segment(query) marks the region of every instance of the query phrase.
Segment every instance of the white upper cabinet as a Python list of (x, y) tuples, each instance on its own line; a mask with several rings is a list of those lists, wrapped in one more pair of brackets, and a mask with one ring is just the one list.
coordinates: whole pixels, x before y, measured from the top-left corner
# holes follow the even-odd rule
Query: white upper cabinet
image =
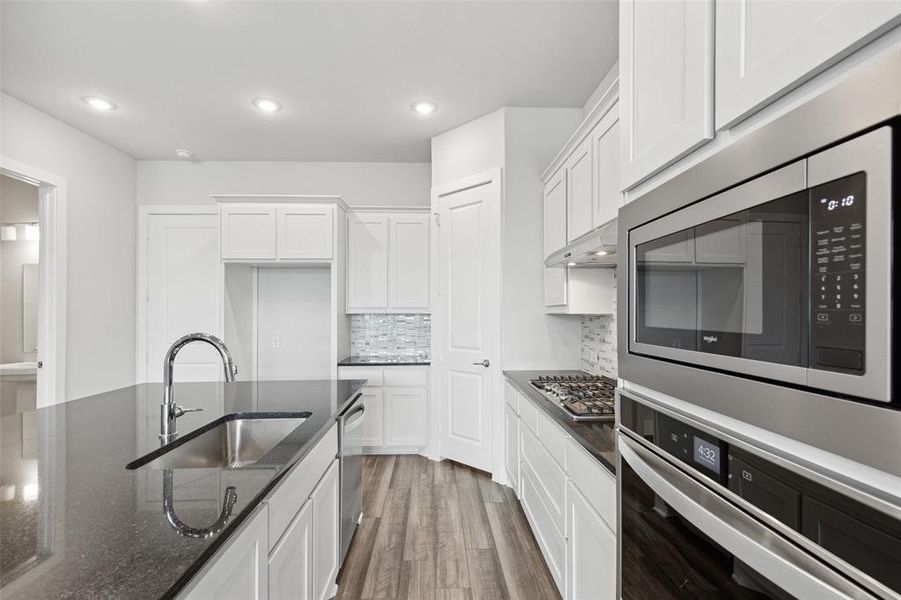
[(227, 262), (264, 262), (273, 261), (286, 262), (329, 261), (333, 256), (336, 216), (335, 205), (320, 203), (239, 203), (225, 202), (220, 205), (221, 233), (221, 259)]
[(592, 171), (593, 167), (592, 152), (592, 138), (588, 135), (569, 157), (565, 167), (567, 179), (567, 217), (566, 238), (569, 243), (592, 229), (593, 200), (592, 195)]
[(590, 139), (592, 147), (592, 157), (594, 168), (591, 223), (595, 228), (617, 217), (619, 207), (622, 205), (622, 195), (620, 189), (620, 169), (619, 160), (620, 144), (618, 110), (615, 104), (591, 133)]
[(221, 207), (222, 260), (245, 259), (274, 260), (276, 256), (276, 210), (274, 206), (253, 204), (228, 204)]
[(387, 309), (388, 302), (388, 216), (384, 214), (368, 213), (352, 213), (348, 220), (349, 233), (348, 238), (348, 275), (347, 300), (349, 308), (360, 309)]
[(759, 0), (716, 0), (716, 128), (721, 129), (729, 126), (826, 68), (899, 21), (901, 3), (896, 0), (773, 1)]
[(427, 310), (429, 306), (429, 237), (430, 221), (427, 213), (413, 213), (409, 214), (394, 214), (390, 216), (388, 275), (389, 307), (397, 309), (412, 309)]
[[(546, 183), (544, 197), (544, 242), (545, 256), (561, 248), (566, 245), (567, 206), (565, 169), (561, 169)], [(545, 268), (545, 306), (554, 306), (566, 304), (566, 290), (567, 268)]]
[(327, 260), (332, 258), (334, 230), (334, 206), (311, 203), (310, 205), (293, 205), (279, 206), (276, 211), (277, 221), (277, 255), (280, 260)]
[(421, 313), (429, 311), (429, 285), (430, 221), (428, 213), (421, 212), (364, 212), (352, 213), (349, 219), (348, 242), (348, 281), (347, 312), (354, 313)]
[(665, 167), (713, 137), (713, 74), (714, 0), (669, 0), (665, 1), (621, 0), (620, 7), (620, 94), (622, 188), (627, 188)]

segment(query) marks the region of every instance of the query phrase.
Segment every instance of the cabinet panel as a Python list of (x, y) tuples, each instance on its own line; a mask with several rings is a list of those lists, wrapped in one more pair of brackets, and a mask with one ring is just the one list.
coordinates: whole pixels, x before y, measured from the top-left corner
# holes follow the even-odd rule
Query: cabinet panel
[(505, 440), (506, 468), (508, 483), (519, 497), (519, 464), (520, 460), (519, 451), (519, 418), (509, 404), (505, 404), (505, 423), (504, 430)]
[(291, 205), (277, 208), (277, 255), (280, 260), (327, 260), (332, 258), (332, 251), (334, 231), (334, 207), (330, 205)]
[(419, 214), (398, 214), (389, 217), (390, 229), (390, 244), (388, 264), (388, 303), (392, 309), (429, 309), (429, 234), (430, 222), (428, 214)]
[(269, 596), (267, 560), (267, 507), (264, 503), (249, 518), (242, 531), (238, 532), (210, 561), (211, 565), (185, 597), (188, 600), (267, 600)]
[(380, 388), (374, 388), (367, 386), (362, 390), (362, 401), (365, 408), (365, 414), (362, 426), (362, 433), (363, 445), (374, 447), (384, 445), (384, 405), (383, 390)]
[(386, 309), (388, 304), (388, 217), (382, 214), (359, 213), (349, 216), (348, 289), (348, 310), (361, 309)]
[(338, 570), (340, 532), (339, 503), (339, 462), (336, 458), (311, 495), (313, 529), (312, 548), (313, 552), (312, 573), (313, 599), (318, 600), (328, 599), (334, 594), (335, 582)]
[(566, 474), (531, 432), (524, 431), (522, 435), (521, 456), (521, 464), (528, 464), (532, 474), (537, 493), (551, 520), (561, 536), (565, 533), (565, 494)]
[(312, 598), (313, 524), (313, 510), (311, 501), (307, 501), (290, 525), (285, 535), (270, 555), (269, 560), (269, 600), (308, 600)]
[(527, 462), (523, 461), (521, 465), (521, 500), (523, 508), (536, 539), (551, 573), (561, 593), (565, 590), (565, 573), (566, 545), (565, 538), (556, 530), (548, 513), (539, 498), (535, 481), (535, 476)]
[(592, 203), (592, 224), (595, 228), (617, 217), (618, 211), (622, 203), (622, 195), (620, 191), (620, 141), (618, 111), (617, 105), (615, 104), (591, 134), (593, 147), (594, 180)]
[(566, 235), (568, 243), (592, 229), (592, 164), (592, 139), (589, 135), (574, 151), (566, 163), (567, 191), (566, 203), (567, 207), (567, 220)]
[(626, 189), (673, 162), (713, 137), (713, 0), (690, 0), (652, 1), (624, 0), (620, 5), (620, 93), (622, 186)]
[(615, 477), (591, 456), (576, 442), (570, 438), (566, 445), (566, 472), (572, 483), (578, 487), (587, 500), (602, 517), (611, 530), (616, 531), (617, 527), (616, 488)]
[(385, 426), (385, 445), (390, 446), (425, 446), (427, 442), (427, 392), (425, 388), (405, 387), (385, 387), (384, 392)]
[(221, 206), (222, 259), (226, 260), (233, 259), (240, 260), (245, 259), (274, 260), (276, 256), (276, 207), (253, 204), (227, 204)]
[(728, 127), (838, 61), (899, 21), (901, 3), (881, 0), (840, 0), (828, 2), (786, 1), (781, 2), (718, 0), (716, 6), (716, 129)]
[(567, 492), (567, 527), (566, 598), (573, 600), (592, 600), (600, 598), (614, 598), (616, 594), (616, 537), (597, 513), (575, 486), (569, 482)]
[(381, 386), (383, 385), (383, 369), (380, 367), (345, 367), (343, 366), (338, 368), (339, 379), (350, 380), (365, 380), (367, 383), (367, 388)]
[[(547, 184), (545, 188), (544, 207), (544, 257), (566, 245), (567, 236), (566, 231), (567, 214), (565, 169), (561, 169)], [(546, 306), (557, 306), (566, 304), (567, 294), (567, 269), (563, 268), (544, 268), (544, 293)]]

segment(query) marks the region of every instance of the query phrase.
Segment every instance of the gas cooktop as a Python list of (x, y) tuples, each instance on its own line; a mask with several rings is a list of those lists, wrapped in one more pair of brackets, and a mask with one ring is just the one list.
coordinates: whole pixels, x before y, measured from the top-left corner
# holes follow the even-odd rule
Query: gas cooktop
[(542, 376), (531, 380), (531, 385), (540, 391), (571, 418), (578, 421), (610, 421), (615, 419), (614, 400), (614, 391), (616, 387), (616, 380), (608, 377), (585, 374), (581, 375)]

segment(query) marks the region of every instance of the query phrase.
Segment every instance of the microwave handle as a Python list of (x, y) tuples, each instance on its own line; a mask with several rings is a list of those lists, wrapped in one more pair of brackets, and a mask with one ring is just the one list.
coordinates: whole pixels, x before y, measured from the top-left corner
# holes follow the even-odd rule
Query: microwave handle
[(699, 482), (625, 435), (621, 433), (618, 437), (620, 456), (650, 488), (671, 507), (717, 543), (756, 571), (765, 574), (774, 583), (795, 597), (824, 599), (871, 598), (875, 597), (839, 574)]

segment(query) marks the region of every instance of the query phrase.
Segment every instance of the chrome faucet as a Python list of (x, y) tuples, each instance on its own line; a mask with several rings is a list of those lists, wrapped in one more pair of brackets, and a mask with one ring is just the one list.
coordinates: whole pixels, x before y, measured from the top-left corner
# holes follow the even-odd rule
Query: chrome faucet
[(191, 412), (201, 411), (201, 408), (184, 408), (176, 404), (173, 399), (172, 382), (174, 362), (177, 354), (183, 347), (192, 342), (199, 341), (205, 342), (213, 346), (219, 353), (223, 363), (226, 382), (233, 382), (237, 373), (237, 368), (227, 347), (221, 339), (211, 334), (203, 333), (192, 333), (184, 336), (175, 341), (166, 353), (164, 364), (164, 373), (163, 378), (164, 394), (161, 406), (160, 432), (159, 436), (163, 445), (171, 441), (176, 437), (176, 419), (186, 413)]

